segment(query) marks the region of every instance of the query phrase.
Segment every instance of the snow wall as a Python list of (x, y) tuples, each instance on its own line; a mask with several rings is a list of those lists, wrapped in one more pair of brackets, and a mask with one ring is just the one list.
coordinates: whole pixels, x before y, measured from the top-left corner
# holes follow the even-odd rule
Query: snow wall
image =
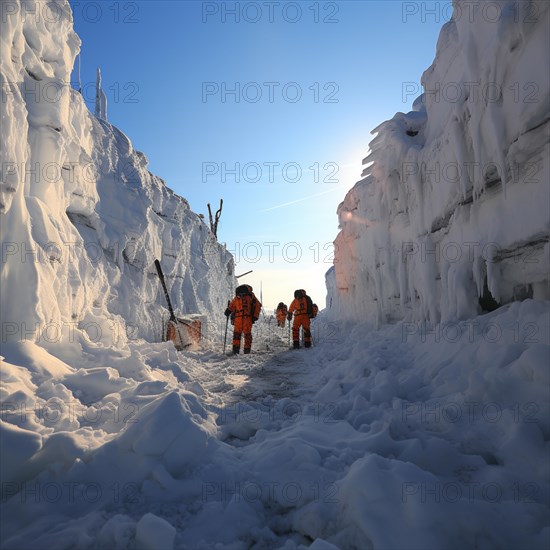
[(209, 322), (221, 322), (225, 302), (235, 286), (233, 257), (217, 241), (200, 217), (191, 211), (188, 202), (167, 188), (163, 180), (147, 171), (147, 159), (120, 130), (89, 112), (80, 93), (70, 87), (70, 77), (81, 43), (73, 28), (72, 12), (66, 0), (47, 4), (29, 1), (10, 2), (3, 11), (1, 27), (1, 139), (2, 143), (0, 209), (2, 248), (1, 283), (2, 341), (31, 340), (38, 342), (69, 338), (78, 330), (85, 330), (91, 339), (110, 345), (122, 343), (129, 336), (160, 342), (163, 322), (169, 316), (154, 265), (155, 257), (161, 260), (175, 312), (208, 314)]
[(457, 1), (453, 5), (453, 19), (442, 27), (433, 64), (422, 75), (423, 94), (414, 102), (412, 113), (399, 113), (373, 130), (362, 178), (347, 194), (337, 211), (341, 230), (335, 241), (335, 264), (326, 274), (328, 311), (334, 318), (366, 319), (378, 324), (397, 320), (439, 322), (469, 317), (513, 300), (549, 298), (549, 158), (549, 86), (547, 56), (549, 49), (549, 2), (498, 1), (486, 4)]

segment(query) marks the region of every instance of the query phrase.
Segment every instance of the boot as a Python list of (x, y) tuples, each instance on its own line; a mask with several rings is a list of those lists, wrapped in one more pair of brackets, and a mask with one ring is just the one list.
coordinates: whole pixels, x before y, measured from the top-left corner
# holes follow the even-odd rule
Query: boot
[(244, 354), (250, 354), (251, 350), (250, 348), (245, 348), (244, 350)]
[(298, 349), (300, 348), (300, 344), (299, 341), (293, 341), (293, 349)]
[(240, 348), (240, 346), (233, 346), (233, 354), (239, 354)]

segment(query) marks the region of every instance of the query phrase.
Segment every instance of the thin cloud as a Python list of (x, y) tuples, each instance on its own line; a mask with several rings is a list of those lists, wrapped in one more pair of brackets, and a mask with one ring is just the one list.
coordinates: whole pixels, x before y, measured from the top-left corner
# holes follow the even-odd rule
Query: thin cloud
[(332, 192), (337, 190), (342, 192), (342, 187), (335, 187), (328, 190), (315, 194), (311, 195), (292, 201), (270, 207), (266, 209), (261, 210), (260, 212), (266, 212), (285, 207), (318, 197)]

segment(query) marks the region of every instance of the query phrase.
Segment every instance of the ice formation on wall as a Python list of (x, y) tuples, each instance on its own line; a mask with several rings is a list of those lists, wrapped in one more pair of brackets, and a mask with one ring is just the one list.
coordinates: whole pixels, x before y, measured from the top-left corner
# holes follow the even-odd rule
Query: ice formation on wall
[(328, 304), (334, 317), (365, 318), (381, 323), (399, 319), (437, 321), (464, 318), (518, 298), (549, 298), (549, 155), (548, 2), (495, 2), (500, 17), (489, 16), (481, 3), (467, 6), (461, 0), (454, 2), (454, 18), (441, 29), (434, 63), (422, 75), (424, 94), (415, 101), (412, 113), (399, 113), (373, 130), (374, 135), (362, 177), (337, 208), (341, 230), (335, 241), (335, 265), (327, 274)]

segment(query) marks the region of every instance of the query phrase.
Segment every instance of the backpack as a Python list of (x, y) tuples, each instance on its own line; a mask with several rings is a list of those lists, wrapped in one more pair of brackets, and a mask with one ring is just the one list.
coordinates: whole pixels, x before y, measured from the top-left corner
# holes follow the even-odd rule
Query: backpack
[(305, 290), (301, 289), (299, 289), (294, 292), (294, 297), (299, 300), (300, 299), (305, 298), (306, 302), (306, 312), (310, 318), (313, 318), (313, 304), (311, 298), (307, 295)]
[(307, 306), (307, 313), (310, 319), (314, 317), (313, 308), (313, 304), (311, 298), (307, 295), (305, 295)]
[(251, 307), (250, 312), (251, 310), (251, 316), (254, 318), (258, 319), (260, 315), (261, 311), (261, 305), (262, 305), (253, 293), (252, 294)]

